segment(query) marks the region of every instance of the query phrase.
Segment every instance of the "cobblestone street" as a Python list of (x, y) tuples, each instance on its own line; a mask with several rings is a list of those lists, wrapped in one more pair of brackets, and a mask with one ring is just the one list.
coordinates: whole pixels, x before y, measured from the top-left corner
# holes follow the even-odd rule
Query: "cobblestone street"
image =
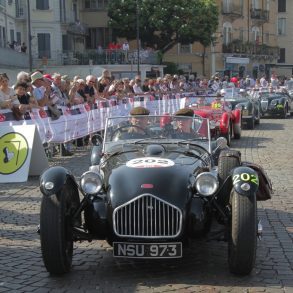
[[(51, 277), (44, 268), (41, 256), (39, 236), (36, 231), (39, 220), (39, 215), (41, 196), (38, 186), (38, 177), (30, 177), (28, 183), (0, 184), (0, 292), (163, 292), (207, 292), (211, 293), (222, 292), (248, 292), (293, 293), (293, 148), (293, 118), (284, 120), (280, 119), (262, 119), (260, 124), (253, 130), (243, 130), (241, 140), (232, 140), (232, 147), (242, 151), (242, 160), (252, 161), (261, 164), (269, 175), (273, 182), (274, 194), (272, 200), (258, 203), (258, 215), (261, 220), (264, 231), (262, 240), (258, 242), (256, 266), (250, 276), (242, 277), (237, 277), (229, 273), (227, 261), (227, 246), (225, 242), (211, 241), (194, 242), (184, 250), (184, 257), (178, 260), (166, 261), (159, 260), (155, 261), (118, 259), (112, 258), (112, 248), (104, 241), (99, 241), (75, 243), (72, 272), (61, 277)], [(70, 169), (77, 177), (87, 170), (89, 165), (88, 150), (76, 150), (76, 156), (63, 158), (57, 157), (49, 164), (60, 164)]]

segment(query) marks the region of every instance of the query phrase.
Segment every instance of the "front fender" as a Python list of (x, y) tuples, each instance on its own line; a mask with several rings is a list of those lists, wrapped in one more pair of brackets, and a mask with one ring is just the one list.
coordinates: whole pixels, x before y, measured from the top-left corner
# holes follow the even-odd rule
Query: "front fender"
[(259, 180), (257, 172), (252, 169), (248, 167), (241, 166), (234, 169), (232, 175), (232, 182), (233, 186), (237, 193), (248, 197), (253, 195), (257, 192), (259, 184)]
[[(66, 183), (69, 178), (70, 178), (75, 187), (79, 187), (72, 173), (63, 167), (57, 166), (55, 166), (48, 169), (43, 172), (40, 178), (40, 189), (42, 193), (46, 196), (50, 196), (57, 193)], [(46, 183), (50, 183), (49, 182), (53, 183), (52, 187), (48, 188), (48, 186), (46, 189)]]

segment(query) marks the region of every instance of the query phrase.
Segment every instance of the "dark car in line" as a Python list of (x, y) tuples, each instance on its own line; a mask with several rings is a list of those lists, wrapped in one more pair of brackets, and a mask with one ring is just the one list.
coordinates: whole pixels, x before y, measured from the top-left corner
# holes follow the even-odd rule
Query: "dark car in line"
[(260, 123), (261, 114), (260, 107), (260, 101), (257, 99), (255, 99), (246, 92), (245, 90), (237, 88), (227, 88), (221, 91), (221, 93), (225, 96), (225, 100), (230, 102), (232, 106), (232, 109), (240, 109), (241, 111), (241, 118), (242, 124), (246, 126), (249, 129), (254, 129), (255, 125)]
[[(260, 166), (249, 162), (242, 162), (240, 152), (230, 149), (225, 138), (220, 137), (215, 141), (211, 141), (208, 120), (198, 116), (191, 117), (181, 116), (163, 116), (112, 117), (107, 119), (104, 137), (94, 136), (92, 140), (94, 146), (91, 153), (89, 170), (83, 174), (79, 183), (69, 170), (61, 166), (49, 167), (40, 177), (40, 189), (42, 196), (40, 215), (40, 236), (42, 256), (46, 270), (55, 276), (69, 272), (72, 266), (73, 252), (73, 243), (81, 241), (106, 240), (113, 248), (113, 257), (156, 260), (161, 259), (182, 258), (186, 244), (191, 240), (212, 238), (212, 226), (215, 220), (222, 228), (213, 238), (227, 241), (227, 258), (231, 272), (240, 275), (249, 274), (254, 267), (257, 243), (257, 237), (261, 235), (262, 226), (257, 217), (257, 201), (271, 198), (271, 187), (270, 180)], [(144, 127), (136, 123), (144, 118)]]
[(293, 111), (293, 97), (290, 96), (287, 91), (283, 89), (279, 90), (260, 89), (257, 91), (253, 91), (251, 95), (256, 99), (260, 101), (260, 107), (261, 115), (263, 116), (267, 115), (272, 116), (277, 116), (282, 118), (286, 118), (288, 114), (289, 115), (292, 115)]

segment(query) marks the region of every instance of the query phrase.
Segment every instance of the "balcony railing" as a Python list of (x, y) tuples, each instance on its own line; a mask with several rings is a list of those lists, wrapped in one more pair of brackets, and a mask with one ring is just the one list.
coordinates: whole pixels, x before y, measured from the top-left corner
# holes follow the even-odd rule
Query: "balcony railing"
[(241, 16), (243, 14), (243, 10), (241, 5), (234, 3), (230, 3), (229, 5), (222, 3), (222, 14), (224, 15), (237, 16)]
[[(124, 50), (113, 50), (105, 49), (99, 52), (96, 50), (72, 51), (42, 51), (37, 53), (33, 57), (35, 65), (41, 65), (39, 64), (55, 66), (66, 65), (92, 65), (115, 64), (137, 64), (138, 60), (138, 55), (136, 50), (129, 51), (127, 55)], [(139, 58), (140, 64), (151, 64), (156, 65), (160, 64), (159, 54), (157, 52), (145, 50), (140, 50)]]
[(222, 47), (223, 53), (242, 54), (245, 55), (263, 55), (272, 57), (277, 58), (279, 54), (279, 47), (275, 47), (266, 45), (264, 44), (258, 45), (254, 43), (245, 42), (232, 42), (228, 44), (227, 45), (223, 44), (223, 49)]
[(251, 15), (251, 19), (258, 20), (263, 22), (267, 22), (269, 19), (269, 12), (268, 10), (258, 9), (251, 9), (250, 11)]

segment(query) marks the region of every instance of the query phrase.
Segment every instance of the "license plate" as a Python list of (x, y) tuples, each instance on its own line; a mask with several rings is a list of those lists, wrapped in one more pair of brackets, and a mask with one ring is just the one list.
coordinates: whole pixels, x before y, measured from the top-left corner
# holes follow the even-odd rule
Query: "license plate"
[(113, 257), (140, 258), (182, 258), (182, 242), (174, 243), (133, 243), (117, 242), (113, 242)]

